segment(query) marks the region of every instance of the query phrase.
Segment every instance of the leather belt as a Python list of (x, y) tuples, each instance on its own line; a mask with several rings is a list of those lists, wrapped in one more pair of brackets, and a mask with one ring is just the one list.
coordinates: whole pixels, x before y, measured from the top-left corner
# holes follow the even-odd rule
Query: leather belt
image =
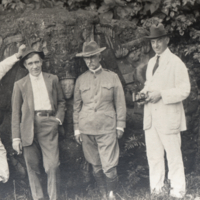
[(49, 117), (50, 116), (54, 116), (54, 112), (51, 110), (38, 110), (40, 111), (35, 111), (35, 115), (40, 116), (44, 116)]

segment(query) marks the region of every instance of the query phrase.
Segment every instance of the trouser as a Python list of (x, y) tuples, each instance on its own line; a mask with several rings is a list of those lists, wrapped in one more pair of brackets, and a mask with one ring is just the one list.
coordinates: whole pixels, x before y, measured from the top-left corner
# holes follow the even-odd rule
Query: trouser
[(35, 136), (32, 145), (23, 148), (23, 152), (27, 168), (29, 180), (30, 185), (33, 199), (36, 200), (43, 199), (44, 197), (42, 186), (40, 178), (41, 171), (40, 171), (42, 163), (47, 175), (47, 189), (50, 200), (55, 200), (59, 199), (58, 195), (59, 195), (59, 160), (58, 137), (58, 123), (55, 117), (51, 117), (35, 116), (34, 128)]
[(119, 149), (118, 140), (116, 136), (116, 132), (110, 134), (96, 135), (91, 135), (81, 134), (83, 152), (86, 159), (90, 164), (92, 164), (93, 169), (93, 173), (95, 177), (96, 178), (102, 169), (106, 177), (107, 187), (108, 185), (108, 191), (114, 189), (112, 188), (116, 187), (117, 181), (117, 171), (116, 166), (118, 165), (119, 157)]
[(1, 138), (0, 140), (0, 182), (2, 181), (4, 183), (8, 181), (9, 177), (9, 170), (7, 160), (7, 154), (4, 146), (1, 141)]
[(145, 131), (145, 136), (147, 152), (147, 157), (149, 165), (150, 175), (150, 185), (152, 193), (160, 193), (164, 184), (165, 173), (164, 154), (164, 150), (166, 151), (166, 155), (167, 159), (169, 172), (168, 173), (168, 179), (170, 179), (171, 184), (171, 188), (170, 195), (176, 197), (180, 197), (184, 196), (185, 192), (185, 176), (181, 150), (181, 142), (180, 133), (174, 134), (166, 134), (160, 133), (154, 126)]

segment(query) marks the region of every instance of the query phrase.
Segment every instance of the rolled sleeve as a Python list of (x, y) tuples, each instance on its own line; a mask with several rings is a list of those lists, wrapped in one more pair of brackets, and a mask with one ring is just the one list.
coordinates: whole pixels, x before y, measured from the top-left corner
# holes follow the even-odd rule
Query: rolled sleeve
[(12, 67), (19, 59), (17, 58), (15, 54), (5, 59), (1, 62), (0, 63), (0, 81), (5, 75)]

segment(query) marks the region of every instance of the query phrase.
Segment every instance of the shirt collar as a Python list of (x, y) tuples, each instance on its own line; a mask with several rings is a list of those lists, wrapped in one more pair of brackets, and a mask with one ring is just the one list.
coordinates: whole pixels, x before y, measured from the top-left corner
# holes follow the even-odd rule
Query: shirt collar
[(167, 47), (164, 52), (163, 52), (160, 54), (156, 54), (155, 58), (156, 56), (156, 59), (158, 55), (160, 58), (166, 57), (168, 55), (169, 49), (168, 47)]
[(101, 64), (97, 69), (94, 70), (90, 69), (89, 70), (93, 73), (95, 74), (96, 73), (101, 71), (102, 67)]
[(29, 72), (29, 74), (31, 81), (39, 80), (43, 79), (43, 77), (42, 72), (38, 75), (40, 76), (36, 76), (38, 77), (31, 75)]

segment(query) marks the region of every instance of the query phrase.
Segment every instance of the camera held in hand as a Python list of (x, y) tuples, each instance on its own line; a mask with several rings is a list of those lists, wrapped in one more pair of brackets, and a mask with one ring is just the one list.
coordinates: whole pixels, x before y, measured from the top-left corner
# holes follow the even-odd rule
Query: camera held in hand
[(146, 93), (136, 93), (138, 94), (134, 93), (132, 94), (133, 102), (139, 102), (137, 103), (144, 102), (148, 97), (148, 93), (144, 94)]

